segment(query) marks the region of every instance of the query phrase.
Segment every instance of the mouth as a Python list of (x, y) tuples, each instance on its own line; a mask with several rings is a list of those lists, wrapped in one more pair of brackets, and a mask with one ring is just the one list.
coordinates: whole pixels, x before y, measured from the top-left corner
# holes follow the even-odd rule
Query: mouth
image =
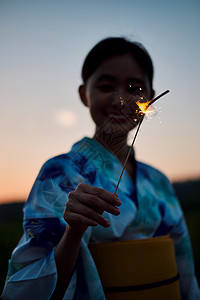
[(135, 118), (138, 114), (138, 111), (136, 110), (131, 110), (133, 111), (128, 110), (123, 112), (118, 111), (120, 112), (108, 112), (107, 115), (108, 118), (119, 119), (123, 120), (122, 119), (128, 120), (126, 119), (131, 119)]
[(114, 113), (108, 113), (108, 117), (111, 118), (124, 119), (126, 119), (126, 116), (124, 114)]
[(123, 114), (115, 112), (117, 113), (113, 112), (110, 112), (112, 113), (108, 113), (107, 116), (109, 119), (122, 122), (126, 122), (127, 120), (127, 116), (126, 116)]
[(129, 131), (133, 129), (136, 125), (137, 126), (142, 116), (142, 115), (137, 112), (139, 111), (131, 110), (133, 111), (128, 110), (125, 112), (124, 110), (123, 113), (120, 111), (113, 111), (109, 112), (106, 114), (108, 119), (113, 126), (116, 126), (124, 129)]

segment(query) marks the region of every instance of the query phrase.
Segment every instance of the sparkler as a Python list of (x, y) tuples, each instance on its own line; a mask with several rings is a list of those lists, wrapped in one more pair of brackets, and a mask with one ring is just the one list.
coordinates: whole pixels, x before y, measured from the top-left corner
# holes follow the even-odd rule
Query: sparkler
[(141, 113), (141, 118), (138, 124), (138, 126), (134, 137), (128, 153), (125, 160), (120, 176), (116, 187), (115, 192), (116, 193), (122, 177), (124, 171), (128, 160), (133, 146), (135, 142), (137, 136), (142, 123), (145, 115), (148, 109), (152, 104), (163, 96), (170, 92), (168, 91), (170, 90), (166, 90), (166, 91), (162, 93), (153, 99), (149, 101), (144, 103), (139, 103), (141, 102), (137, 101), (137, 105), (138, 105), (140, 110), (139, 113), (140, 115)]

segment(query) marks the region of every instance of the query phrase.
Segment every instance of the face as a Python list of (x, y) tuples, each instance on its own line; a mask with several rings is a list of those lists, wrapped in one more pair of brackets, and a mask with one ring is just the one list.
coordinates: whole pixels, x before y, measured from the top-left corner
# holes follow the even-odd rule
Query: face
[(125, 54), (123, 55), (117, 55), (107, 59), (101, 64), (89, 78), (84, 86), (81, 86), (79, 90), (82, 101), (89, 107), (91, 115), (96, 125), (96, 131), (101, 130), (104, 126), (106, 129), (106, 124), (111, 126), (116, 130), (125, 132), (126, 134), (138, 123), (138, 116), (137, 112), (138, 108), (136, 101), (142, 97), (147, 101), (153, 98), (153, 92), (151, 89), (149, 80), (146, 73), (137, 61), (129, 54)]

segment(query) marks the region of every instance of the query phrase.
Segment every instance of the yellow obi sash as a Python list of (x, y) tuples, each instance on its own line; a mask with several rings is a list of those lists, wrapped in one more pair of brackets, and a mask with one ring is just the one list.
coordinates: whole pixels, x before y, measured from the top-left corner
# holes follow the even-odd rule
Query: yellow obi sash
[(97, 244), (90, 244), (89, 248), (95, 262), (104, 290), (107, 300), (158, 300), (181, 300), (180, 293), (178, 275), (174, 251), (173, 240), (168, 236), (159, 237), (129, 241), (114, 242)]

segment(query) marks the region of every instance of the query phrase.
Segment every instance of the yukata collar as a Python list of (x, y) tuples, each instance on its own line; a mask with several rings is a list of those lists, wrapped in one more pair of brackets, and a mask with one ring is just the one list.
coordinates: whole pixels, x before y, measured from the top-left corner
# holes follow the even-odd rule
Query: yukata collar
[[(82, 140), (83, 144), (85, 142), (92, 147), (97, 148), (98, 148), (100, 152), (101, 152), (104, 157), (107, 157), (107, 159), (112, 159), (110, 160), (115, 161), (121, 164), (121, 163), (118, 159), (116, 155), (114, 154), (107, 148), (97, 140), (95, 138), (91, 138), (86, 136)], [(135, 163), (135, 150), (132, 148), (130, 156)]]
[[(123, 167), (123, 165), (113, 153), (103, 145), (95, 139), (94, 138), (84, 137), (84, 138), (74, 145), (72, 150), (74, 150), (77, 154), (77, 152), (87, 159), (87, 160), (92, 161), (96, 168), (103, 170), (104, 174), (109, 176), (116, 186)], [(129, 182), (130, 185), (133, 185), (133, 181), (125, 169), (122, 180), (123, 181), (119, 183), (122, 188), (123, 182), (127, 184)], [(135, 169), (137, 174), (137, 163), (135, 159), (135, 154), (133, 149), (132, 148), (131, 155), (133, 164), (135, 164)], [(136, 182), (134, 182), (135, 186)], [(112, 178), (110, 176), (111, 174)]]

